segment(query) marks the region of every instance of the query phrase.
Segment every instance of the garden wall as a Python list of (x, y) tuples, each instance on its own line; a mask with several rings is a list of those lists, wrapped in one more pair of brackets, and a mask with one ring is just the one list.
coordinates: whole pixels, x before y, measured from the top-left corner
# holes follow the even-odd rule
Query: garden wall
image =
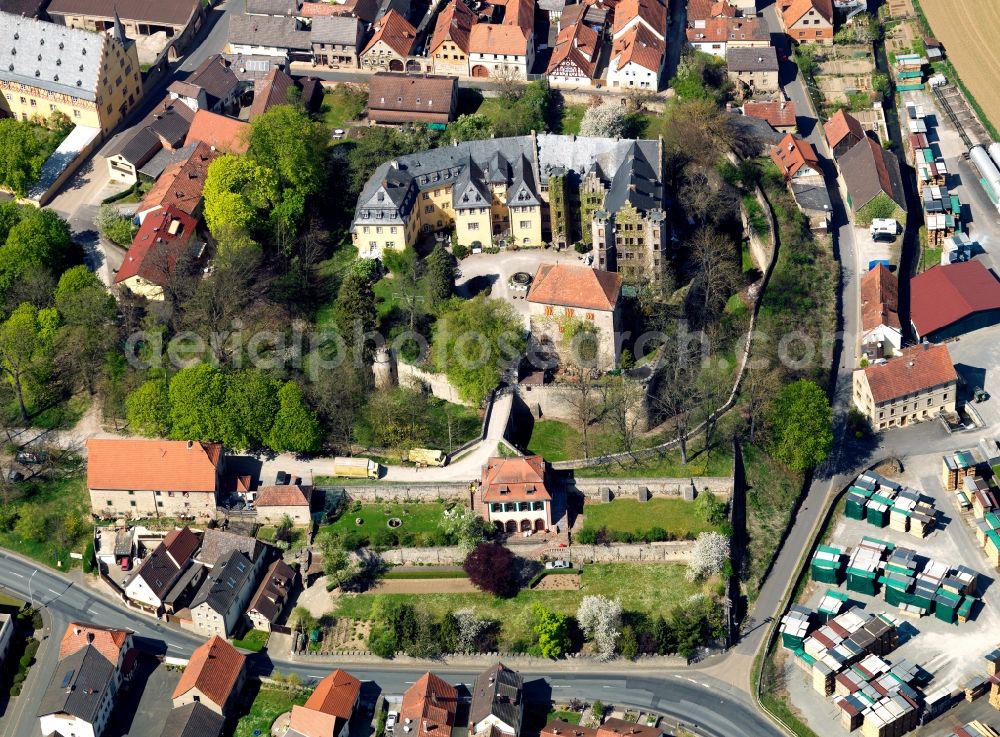
[(652, 669), (686, 667), (689, 661), (679, 656), (642, 656), (633, 661), (621, 659), (609, 661), (603, 661), (595, 657), (586, 655), (572, 655), (560, 660), (508, 653), (488, 653), (472, 655), (460, 654), (444, 655), (431, 660), (416, 658), (400, 654), (388, 661), (368, 652), (351, 652), (349, 653), (324, 654), (296, 653), (292, 655), (293, 660), (338, 664), (385, 664), (390, 661), (393, 665), (418, 667), (422, 670), (439, 668), (443, 666), (474, 669), (480, 671), (495, 664), (501, 658), (505, 666), (517, 670), (541, 672), (557, 671), (564, 668), (574, 670), (581, 666), (600, 666), (604, 672), (622, 669), (629, 672), (637, 666)]
[[(773, 257), (773, 246), (769, 233), (766, 239), (760, 237), (751, 226), (745, 205), (740, 201), (740, 211), (745, 233), (749, 235), (749, 245), (750, 253), (756, 266), (762, 272), (766, 270)], [(754, 193), (755, 197), (764, 213), (768, 213), (769, 209), (761, 191), (758, 187)]]
[[(574, 545), (567, 547), (545, 547), (541, 545), (514, 545), (511, 549), (524, 558), (540, 558), (544, 556), (572, 561), (578, 564), (620, 562), (647, 563), (669, 562), (684, 563), (688, 561), (695, 541), (673, 541), (652, 543), (614, 543), (607, 545)], [(383, 562), (393, 565), (462, 565), (467, 552), (456, 546), (445, 547), (397, 548), (386, 550), (376, 554)]]
[(439, 483), (431, 482), (424, 484), (419, 483), (386, 485), (375, 484), (369, 485), (349, 485), (344, 487), (349, 500), (364, 503), (397, 502), (432, 502), (441, 499), (459, 499), (468, 500), (470, 492), (468, 483)]
[(434, 374), (409, 364), (399, 361), (397, 365), (397, 373), (400, 386), (428, 390), (433, 396), (455, 404), (459, 404), (472, 407), (476, 405), (461, 398), (458, 391), (450, 382), (444, 374)]
[(648, 489), (653, 497), (692, 497), (699, 491), (710, 491), (721, 499), (726, 501), (732, 494), (735, 480), (731, 477), (660, 478), (636, 478), (632, 479), (610, 478), (566, 479), (565, 486), (568, 492), (575, 490), (589, 500), (600, 500), (602, 489), (609, 489), (613, 498), (637, 498), (641, 488)]
[[(527, 407), (533, 417), (537, 419), (559, 419), (572, 421), (577, 411), (573, 404), (578, 394), (578, 390), (571, 386), (550, 384), (541, 386), (535, 385), (517, 385), (516, 390), (517, 394)], [(632, 416), (638, 418), (638, 432), (644, 432), (649, 429), (649, 408), (644, 401), (636, 409)]]

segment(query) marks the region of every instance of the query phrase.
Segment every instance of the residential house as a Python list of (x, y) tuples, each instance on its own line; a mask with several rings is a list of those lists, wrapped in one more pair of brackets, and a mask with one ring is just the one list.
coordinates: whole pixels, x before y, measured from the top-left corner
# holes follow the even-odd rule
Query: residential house
[(469, 60), (471, 30), (477, 19), (469, 7), (463, 0), (451, 0), (438, 16), (432, 37), (428, 47), (428, 54), (432, 60), (434, 74), (469, 76)]
[(265, 486), (258, 489), (254, 503), (258, 520), (265, 523), (276, 524), (280, 522), (287, 516), (294, 525), (307, 525), (311, 523), (311, 502), (314, 490), (311, 485), (294, 484)]
[(873, 429), (880, 430), (935, 418), (944, 413), (955, 412), (958, 377), (945, 344), (920, 344), (900, 351), (899, 356), (882, 363), (855, 370), (853, 381), (853, 404), (868, 418)]
[(380, 3), (376, 0), (347, 0), (343, 3), (329, 2), (306, 2), (302, 4), (301, 13), (304, 20), (314, 19), (318, 17), (329, 15), (356, 17), (368, 26), (373, 23), (379, 15)]
[(290, 60), (311, 61), (312, 48), (309, 31), (302, 30), (294, 17), (255, 16), (232, 13), (229, 20), (229, 45), (231, 53), (237, 54), (269, 56)]
[(200, 141), (191, 145), (189, 154), (186, 158), (168, 166), (140, 203), (136, 213), (141, 225), (149, 214), (158, 212), (167, 208), (173, 208), (189, 215), (196, 220), (200, 217), (203, 201), (203, 192), (209, 165), (220, 155), (208, 144)]
[(614, 39), (607, 74), (607, 85), (612, 88), (623, 87), (646, 89), (654, 92), (658, 90), (665, 63), (665, 45), (662, 39), (642, 24), (635, 24)]
[(765, 121), (776, 131), (780, 133), (797, 133), (796, 110), (794, 102), (783, 100), (775, 100), (773, 101), (746, 101), (742, 107), (742, 111), (745, 116)]
[(0, 0), (0, 12), (31, 19), (46, 20), (45, 9), (50, 0)]
[(512, 75), (525, 80), (533, 67), (535, 56), (534, 21), (535, 0), (500, 0), (493, 5), (504, 10), (501, 22), (480, 22), (473, 25), (470, 33), (469, 50), (470, 73), (472, 77), (490, 77)]
[(203, 25), (206, 17), (203, 3), (199, 0), (162, 0), (156, 3), (145, 0), (51, 0), (47, 12), (54, 22), (73, 28), (99, 32), (106, 31), (113, 28), (119, 20), (125, 36), (131, 39), (143, 41), (142, 48), (148, 56), (141, 61), (150, 62), (169, 45), (169, 58), (173, 60), (187, 51), (189, 45)]
[(504, 735), (519, 737), (524, 715), (523, 680), (519, 673), (498, 662), (477, 676), (472, 691), (472, 698), (470, 707), (468, 732), (471, 737), (486, 737)]
[(379, 72), (370, 77), (368, 96), (368, 119), (374, 123), (396, 125), (412, 122), (445, 124), (454, 120), (457, 100), (457, 81), (456, 77), (390, 72)]
[(861, 278), (861, 320), (862, 336), (861, 343), (862, 353), (869, 362), (896, 354), (901, 348), (902, 340), (900, 319), (898, 313), (898, 279), (884, 264), (879, 264)]
[(0, 613), (0, 667), (4, 666), (8, 652), (9, 652), (12, 635), (14, 628), (13, 620), (10, 614), (6, 613)]
[(784, 31), (795, 43), (816, 43), (828, 45), (833, 44), (834, 26), (833, 0), (779, 0), (778, 8)]
[(42, 695), (38, 710), (39, 723), (42, 735), (56, 734), (79, 737), (100, 737), (106, 726), (122, 683), (130, 677), (135, 660), (131, 632), (72, 622), (68, 627), (60, 644), (59, 659), (47, 687)]
[(75, 125), (98, 130), (101, 136), (107, 135), (142, 98), (143, 90), (135, 43), (126, 38), (120, 26), (107, 33), (96, 33), (0, 12), (0, 44), (6, 60), (0, 67), (0, 115), (27, 121), (37, 116), (45, 118), (56, 112), (64, 113)]
[(1000, 284), (995, 276), (981, 261), (974, 259), (970, 261), (935, 266), (910, 279), (910, 316), (913, 333), (918, 340), (945, 341), (971, 331), (1000, 323)]
[(612, 28), (612, 35), (615, 40), (619, 39), (632, 29), (641, 25), (661, 42), (665, 42), (665, 37), (668, 15), (666, 6), (659, 0), (620, 0), (615, 7), (614, 20)]
[(223, 114), (232, 113), (238, 106), (239, 98), (244, 86), (232, 68), (232, 63), (220, 54), (214, 54), (205, 59), (193, 73), (183, 80), (176, 80), (169, 85), (168, 92), (172, 100), (178, 100), (195, 112), (204, 108), (210, 112)]
[(361, 684), (358, 679), (342, 670), (337, 669), (320, 681), (304, 705), (293, 705), (286, 737), (347, 737), (349, 730), (349, 722), (359, 702)]
[(223, 457), (221, 444), (199, 442), (116, 438), (87, 440), (87, 481), (93, 514), (102, 517), (140, 518), (145, 517), (213, 517), (216, 509), (216, 495)]
[(740, 96), (747, 97), (761, 93), (777, 93), (779, 88), (778, 70), (779, 66), (776, 50), (772, 47), (762, 48), (742, 48), (729, 46), (726, 53), (728, 76), (736, 85)]
[[(405, 17), (394, 10), (390, 11), (377, 21), (373, 27), (373, 34), (360, 54), (361, 67), (367, 69), (378, 69), (401, 72), (410, 68), (407, 64), (408, 58), (413, 54), (416, 41), (416, 30)], [(420, 62), (414, 62), (417, 71), (421, 70)]]
[(766, 20), (762, 16), (746, 17), (724, 17), (708, 19), (702, 26), (686, 28), (687, 42), (697, 50), (724, 59), (728, 48), (760, 48), (770, 46), (770, 33)]
[(458, 704), (458, 695), (455, 688), (436, 675), (428, 672), (411, 685), (404, 694), (397, 723), (402, 724), (404, 730), (409, 727), (408, 737), (450, 737), (455, 721)]
[(165, 99), (137, 125), (116, 135), (102, 152), (108, 167), (108, 172), (112, 180), (130, 186), (138, 182), (140, 170), (163, 149), (174, 152), (181, 149), (194, 116), (194, 111), (184, 105)]
[(195, 557), (201, 563), (209, 568), (215, 568), (234, 551), (240, 552), (254, 564), (255, 574), (260, 572), (269, 560), (274, 549), (269, 545), (249, 536), (214, 528), (205, 530), (202, 534), (202, 545)]
[(863, 208), (878, 196), (883, 195), (896, 204), (901, 211), (905, 212), (906, 204), (898, 158), (890, 151), (884, 150), (880, 144), (866, 135), (861, 141), (838, 158), (837, 162), (846, 185), (848, 205), (856, 212)]
[(214, 150), (224, 153), (240, 154), (245, 153), (248, 147), (247, 137), (251, 126), (246, 122), (216, 114), (205, 110), (199, 110), (192, 121), (191, 126), (185, 139), (185, 145), (198, 141), (206, 143)]
[(239, 701), (240, 694), (246, 679), (246, 657), (224, 639), (216, 635), (194, 650), (172, 694), (173, 707), (177, 708), (190, 704), (200, 704), (223, 717), (232, 714)]
[[(735, 5), (723, 0), (689, 0), (686, 13), (687, 25), (691, 28), (703, 28), (710, 20), (727, 17), (732, 18), (738, 16), (739, 10)], [(753, 15), (756, 11), (752, 8), (749, 13), (743, 13), (747, 15)]]
[(797, 179), (818, 178), (822, 179), (822, 173), (816, 151), (808, 141), (788, 133), (777, 146), (771, 150), (770, 155), (772, 160), (782, 173), (787, 182)]
[(619, 274), (587, 267), (567, 264), (542, 264), (537, 270), (528, 292), (529, 314), (532, 335), (542, 343), (548, 342), (575, 363), (584, 364), (588, 363), (578, 346), (560, 346), (561, 337), (567, 320), (581, 320), (593, 331), (597, 344), (597, 354), (593, 360), (593, 367), (602, 370), (617, 368), (620, 348), (618, 338), (621, 327), (620, 297), (622, 278)]
[(225, 722), (225, 718), (200, 703), (191, 703), (181, 707), (172, 709), (167, 716), (160, 737), (220, 737)]
[(171, 531), (142, 563), (125, 585), (125, 596), (134, 604), (142, 608), (158, 613), (163, 610), (164, 601), (171, 589), (191, 563), (195, 552), (200, 545), (200, 538), (186, 526), (181, 529)]
[(256, 586), (254, 565), (241, 551), (233, 550), (216, 563), (191, 603), (189, 621), (182, 620), (182, 626), (207, 634), (228, 638), (242, 627), (247, 603)]
[(297, 17), (300, 12), (301, 4), (300, 0), (247, 0), (246, 5), (246, 14), (257, 16), (290, 17)]
[(498, 457), (490, 458), (483, 470), (480, 486), (479, 501), (482, 517), (498, 530), (507, 534), (531, 531), (544, 531), (552, 528), (552, 497), (548, 489), (548, 467), (546, 461), (540, 456), (510, 458)]
[(586, 23), (584, 16), (587, 6), (583, 3), (577, 3), (566, 8), (561, 17), (560, 28), (546, 72), (550, 83), (556, 85), (591, 86), (594, 82), (600, 46), (601, 36), (596, 30)]
[(364, 35), (363, 23), (358, 17), (350, 16), (326, 15), (313, 18), (310, 33), (310, 40), (312, 45), (313, 61), (315, 65), (336, 68), (342, 67), (357, 68)]
[(851, 114), (839, 109), (824, 125), (824, 132), (833, 154), (837, 159), (866, 138), (866, 133), (860, 122)]
[(157, 301), (164, 299), (164, 287), (168, 284), (172, 273), (179, 262), (190, 264), (200, 259), (204, 253), (205, 243), (197, 237), (197, 220), (174, 206), (169, 205), (146, 215), (114, 278), (114, 283), (122, 285), (133, 293)]
[(293, 78), (280, 69), (272, 69), (261, 83), (259, 88), (255, 90), (254, 98), (250, 107), (248, 117), (252, 121), (259, 117), (272, 107), (289, 103), (289, 90), (298, 89)]
[(251, 598), (247, 610), (247, 614), (254, 628), (264, 631), (270, 631), (273, 624), (277, 623), (283, 612), (288, 601), (290, 592), (295, 588), (298, 574), (279, 558), (273, 562), (267, 571), (257, 590)]

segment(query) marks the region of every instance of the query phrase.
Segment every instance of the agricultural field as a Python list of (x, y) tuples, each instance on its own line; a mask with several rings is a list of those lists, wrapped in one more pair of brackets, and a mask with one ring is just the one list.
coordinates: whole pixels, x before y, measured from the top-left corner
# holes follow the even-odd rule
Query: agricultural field
[(994, 126), (1000, 125), (1000, 50), (995, 41), (1000, 34), (1000, 4), (978, 0), (920, 0), (919, 7), (924, 13), (934, 35), (945, 47), (947, 55), (959, 74), (963, 83), (973, 96)]

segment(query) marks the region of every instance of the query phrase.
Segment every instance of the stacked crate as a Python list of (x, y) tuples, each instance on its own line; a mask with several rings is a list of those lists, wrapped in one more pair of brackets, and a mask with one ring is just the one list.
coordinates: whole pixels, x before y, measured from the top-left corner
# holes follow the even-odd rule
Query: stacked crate
[(877, 592), (878, 576), (882, 569), (886, 556), (890, 554), (894, 548), (893, 544), (872, 538), (864, 537), (861, 543), (855, 548), (850, 557), (847, 567), (847, 590), (874, 596)]
[(943, 456), (942, 471), (942, 483), (947, 490), (957, 490), (962, 483), (962, 479), (976, 474), (977, 463), (972, 453), (962, 450)]
[(852, 486), (847, 493), (845, 501), (845, 516), (850, 519), (861, 520), (865, 520), (865, 508), (868, 500), (874, 491), (864, 489), (857, 486)]
[(914, 507), (909, 516), (909, 527), (908, 531), (910, 535), (920, 538), (926, 537), (936, 526), (937, 514), (933, 503), (921, 498)]
[(802, 648), (803, 642), (810, 628), (812, 611), (805, 607), (798, 605), (792, 605), (786, 615), (781, 619), (780, 630), (782, 637), (782, 645), (786, 648), (794, 651)]
[(833, 700), (840, 710), (840, 722), (845, 729), (852, 731), (861, 727), (863, 734), (875, 737), (895, 737), (916, 728), (921, 694), (911, 685), (916, 678), (917, 668), (906, 660), (892, 666), (880, 659), (873, 660), (869, 658), (853, 668), (851, 673), (837, 679), (838, 694)]
[(829, 588), (824, 594), (818, 605), (816, 614), (822, 623), (826, 623), (840, 614), (846, 608), (849, 598), (846, 594)]
[(802, 649), (796, 652), (796, 664), (811, 674), (814, 690), (824, 695), (832, 695), (836, 675), (869, 655), (882, 656), (891, 652), (898, 646), (898, 620), (884, 613), (876, 616), (853, 610), (843, 612), (810, 634), (803, 642)]
[(837, 547), (831, 546), (819, 545), (812, 559), (811, 566), (811, 575), (814, 580), (821, 583), (837, 585), (841, 582), (843, 566), (843, 550)]
[(961, 727), (957, 727), (948, 737), (1000, 737), (995, 729), (977, 720), (968, 723)]
[(886, 562), (880, 582), (884, 588), (884, 596), (887, 603), (897, 607), (901, 607), (910, 603), (909, 595), (914, 586), (916, 571), (915, 551), (900, 547), (893, 551)]
[(932, 247), (942, 247), (946, 239), (952, 236), (960, 227), (961, 204), (957, 196), (951, 194), (944, 185), (930, 185), (923, 188), (921, 195), (922, 205), (925, 215), (925, 222), (927, 233), (927, 246)]

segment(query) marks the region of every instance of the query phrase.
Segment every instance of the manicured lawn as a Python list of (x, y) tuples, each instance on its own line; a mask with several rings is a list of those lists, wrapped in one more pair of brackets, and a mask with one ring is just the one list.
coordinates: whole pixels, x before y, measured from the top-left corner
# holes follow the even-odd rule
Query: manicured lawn
[(572, 134), (579, 135), (582, 119), (586, 110), (586, 105), (567, 104), (562, 107), (560, 118), (560, 128), (559, 133), (567, 135)]
[(526, 452), (543, 456), (548, 461), (561, 461), (582, 456), (581, 446), (582, 440), (580, 433), (576, 428), (557, 420), (536, 420)]
[[(437, 594), (382, 594), (409, 603), (435, 616), (461, 608), (472, 607), (478, 616), (497, 620), (500, 624), (500, 640), (504, 647), (531, 638), (532, 607), (537, 604), (564, 614), (575, 614), (583, 597), (592, 594), (620, 598), (625, 611), (642, 612), (653, 615), (666, 614), (676, 605), (684, 602), (691, 596), (708, 589), (712, 584), (689, 583), (684, 576), (686, 566), (681, 564), (593, 564), (583, 566), (580, 590), (543, 591), (523, 589), (512, 599), (499, 599), (487, 593)], [(334, 616), (369, 620), (376, 596), (371, 594), (341, 596), (336, 599)]]
[[(80, 561), (69, 558), (69, 552), (83, 552), (91, 533), (90, 502), (84, 477), (81, 475), (63, 479), (30, 481), (15, 486), (10, 499), (22, 521), (9, 530), (0, 530), (0, 547), (15, 551), (54, 568), (57, 560), (61, 561), (63, 570), (80, 565)], [(25, 519), (43, 523), (30, 531)]]
[(364, 115), (366, 102), (366, 95), (360, 90), (341, 85), (334, 90), (325, 92), (321, 109), (322, 121), (332, 129), (343, 129), (352, 121), (358, 120)]
[(564, 711), (558, 710), (549, 711), (547, 721), (551, 721), (557, 719), (570, 724), (577, 725), (579, 724), (582, 716), (581, 712)]
[(634, 499), (620, 499), (607, 503), (586, 504), (584, 508), (585, 522), (584, 528), (597, 530), (605, 526), (609, 531), (632, 532), (644, 531), (654, 527), (660, 527), (678, 538), (696, 536), (701, 532), (716, 529), (699, 516), (692, 502), (674, 498), (655, 498), (644, 503)]
[(294, 691), (263, 687), (257, 695), (249, 712), (238, 720), (234, 733), (234, 737), (253, 737), (255, 730), (259, 730), (261, 735), (269, 735), (271, 726), (275, 719), (286, 712), (290, 711), (293, 705), (303, 705), (309, 696), (309, 691)]
[[(398, 504), (393, 503), (361, 505), (360, 510), (354, 511), (350, 507), (344, 511), (340, 518), (330, 525), (335, 531), (344, 533), (356, 531), (372, 534), (376, 529), (387, 528), (387, 521), (394, 517), (402, 520), (402, 525), (396, 530), (401, 534), (405, 532), (415, 533), (428, 532), (437, 529), (445, 506), (442, 502)], [(364, 523), (359, 526), (355, 524), (356, 518), (361, 518)]]
[(941, 263), (942, 248), (934, 248), (923, 246), (921, 249), (921, 254), (920, 271), (922, 272)]
[(254, 652), (259, 652), (265, 648), (270, 634), (261, 630), (253, 629), (248, 631), (243, 639), (239, 640), (233, 640), (233, 646)]

